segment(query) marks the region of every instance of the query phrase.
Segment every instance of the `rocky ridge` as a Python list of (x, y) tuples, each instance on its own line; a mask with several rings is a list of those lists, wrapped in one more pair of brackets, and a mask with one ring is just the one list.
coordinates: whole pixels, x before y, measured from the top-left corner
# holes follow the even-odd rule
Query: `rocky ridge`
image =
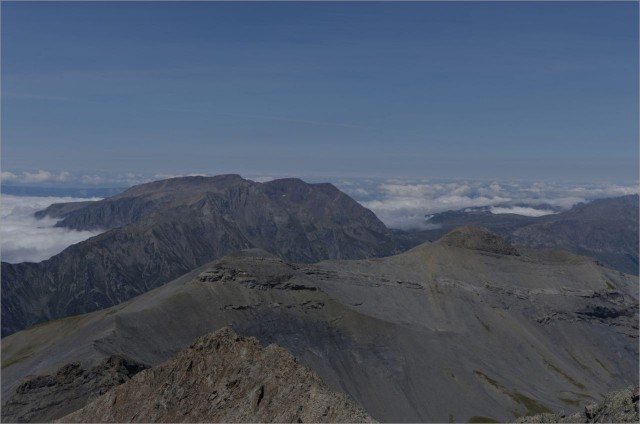
[(89, 369), (85, 368), (78, 362), (69, 363), (60, 368), (54, 375), (32, 376), (25, 378), (16, 390), (16, 394), (3, 405), (1, 410), (2, 422), (48, 422), (65, 415), (80, 408), (89, 402), (113, 388), (127, 381), (139, 372), (145, 369), (144, 365), (130, 361), (118, 356), (110, 356), (97, 365)]
[(325, 385), (317, 374), (303, 366), (287, 350), (272, 344), (263, 349), (255, 338), (243, 338), (228, 328), (223, 328), (214, 333), (200, 337), (189, 348), (157, 367), (141, 372), (129, 381), (115, 388), (79, 410), (61, 418), (58, 422), (372, 422), (371, 418), (347, 396), (332, 391)]

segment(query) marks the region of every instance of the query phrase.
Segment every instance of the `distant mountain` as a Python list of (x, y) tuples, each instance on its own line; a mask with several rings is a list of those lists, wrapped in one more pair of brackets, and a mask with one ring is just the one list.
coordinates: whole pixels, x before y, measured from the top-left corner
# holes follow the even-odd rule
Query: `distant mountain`
[(607, 266), (634, 275), (639, 275), (639, 217), (640, 211), (638, 194), (619, 197), (595, 200), (587, 203), (581, 203), (568, 210), (553, 214), (537, 217), (533, 217), (514, 214), (493, 214), (489, 208), (471, 208), (434, 214), (428, 218), (427, 223), (438, 225), (440, 228), (407, 233), (397, 232), (399, 238), (404, 238), (408, 244), (437, 239), (455, 227), (466, 225), (475, 225), (484, 227), (504, 237), (514, 244), (539, 248), (558, 248), (582, 255), (594, 257)]
[(154, 368), (142, 372), (74, 413), (61, 418), (60, 422), (240, 422), (312, 423), (325, 422), (372, 422), (371, 418), (347, 396), (331, 391), (314, 372), (302, 365), (286, 350), (273, 344), (263, 349), (256, 339), (240, 337), (227, 327), (214, 333), (202, 336), (189, 347), (168, 361)]
[(594, 257), (606, 265), (638, 276), (639, 226), (639, 195), (630, 195), (621, 197), (597, 200), (584, 204), (580, 204), (565, 212), (555, 215), (547, 215), (528, 225), (514, 230), (509, 237), (512, 242), (532, 247), (559, 248)]
[(381, 221), (372, 213), (330, 184), (309, 184), (297, 179), (282, 179), (260, 184), (235, 175), (224, 175), (215, 177), (184, 177), (154, 182), (133, 187), (123, 193), (101, 201), (53, 205), (37, 215), (59, 218), (58, 226), (74, 229), (111, 229), (105, 233), (69, 247), (58, 255), (40, 263), (2, 264), (2, 336), (36, 323), (91, 311), (117, 304), (160, 285), (218, 257), (236, 250), (257, 247), (292, 261), (312, 262), (324, 259), (343, 259), (382, 256), (399, 252), (400, 245)]
[[(303, 364), (314, 370), (331, 389), (346, 392), (376, 420), (396, 422), (477, 422), (490, 420), (513, 421), (516, 417), (560, 410), (572, 412), (606, 392), (638, 383), (638, 278), (602, 267), (593, 259), (555, 250), (537, 250), (515, 246), (477, 226), (457, 229), (435, 243), (426, 243), (400, 255), (362, 260), (331, 260), (313, 264), (292, 264), (257, 248), (225, 256), (163, 286), (108, 309), (45, 323), (16, 333), (2, 340), (2, 399), (11, 401), (25, 376), (51, 373), (74, 360), (91, 366), (114, 354), (154, 367), (189, 346), (194, 338), (227, 326), (243, 336), (255, 336), (264, 346), (274, 342), (292, 352)], [(148, 390), (155, 390), (155, 379), (149, 379)], [(150, 398), (159, 393), (148, 391)]]

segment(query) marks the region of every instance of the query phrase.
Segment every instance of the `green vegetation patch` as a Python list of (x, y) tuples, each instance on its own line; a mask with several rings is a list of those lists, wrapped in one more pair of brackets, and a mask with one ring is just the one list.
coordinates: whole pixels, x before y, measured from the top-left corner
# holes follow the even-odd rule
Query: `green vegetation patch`
[(483, 379), (494, 387), (500, 390), (501, 391), (505, 392), (505, 388), (501, 385), (495, 380), (489, 377), (485, 374), (479, 371), (475, 370), (474, 371), (474, 375), (475, 373), (477, 377), (479, 377)]
[(27, 346), (21, 349), (9, 358), (7, 360), (3, 360), (1, 366), (1, 370), (9, 366), (22, 361), (27, 358), (32, 354), (34, 350), (34, 346), (30, 345), (32, 346)]
[(580, 404), (580, 402), (579, 400), (564, 398), (560, 398), (561, 401), (566, 404), (573, 407), (578, 408), (579, 408)]
[(580, 397), (584, 399), (592, 399), (596, 400), (592, 396), (584, 393), (569, 391), (564, 390), (559, 393), (567, 393), (575, 396)]
[(581, 389), (585, 389), (585, 386), (581, 383), (580, 383), (573, 379), (573, 378), (563, 371), (556, 366), (545, 359), (543, 359), (544, 364), (557, 373), (563, 377), (573, 385), (578, 388)]
[(473, 416), (469, 418), (468, 423), (499, 423), (500, 421), (494, 419), (489, 417), (481, 416)]
[(551, 413), (552, 411), (544, 405), (516, 391), (512, 391), (509, 395), (512, 399), (521, 404), (527, 409), (526, 415), (534, 415), (544, 413)]
[(571, 357), (582, 369), (587, 370), (588, 370), (588, 367), (587, 367), (575, 356), (567, 349), (564, 350), (571, 356)]
[[(523, 406), (526, 410), (526, 415), (533, 415), (541, 413), (549, 413), (553, 412), (543, 404), (538, 402), (537, 401), (522, 394), (515, 390), (509, 390), (507, 389), (495, 380), (489, 377), (480, 371), (474, 370), (474, 374), (482, 379), (497, 389), (517, 403)], [(475, 421), (478, 422), (489, 422), (487, 421)]]
[(608, 373), (611, 374), (611, 372), (598, 358), (594, 356), (595, 361)]
[(490, 325), (481, 320), (478, 316), (474, 314), (476, 318), (481, 324), (487, 332), (491, 333), (491, 329)]

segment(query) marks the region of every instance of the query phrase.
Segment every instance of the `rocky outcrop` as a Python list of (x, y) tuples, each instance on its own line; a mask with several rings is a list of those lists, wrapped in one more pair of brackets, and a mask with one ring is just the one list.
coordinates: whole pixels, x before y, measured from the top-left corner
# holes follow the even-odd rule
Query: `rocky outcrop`
[(139, 374), (130, 381), (112, 390), (81, 409), (62, 418), (59, 422), (371, 422), (371, 418), (346, 395), (331, 391), (315, 373), (303, 366), (286, 350), (273, 344), (263, 349), (255, 338), (243, 338), (228, 328), (224, 328), (214, 333), (199, 338), (190, 347), (167, 362)]
[(208, 262), (237, 250), (257, 247), (283, 258), (298, 262), (314, 262), (325, 259), (347, 259), (383, 256), (398, 252), (399, 246), (381, 221), (372, 213), (330, 184), (309, 184), (297, 179), (285, 179), (262, 183), (245, 180), (235, 174), (215, 177), (190, 177), (159, 181), (134, 187), (112, 198), (81, 205), (53, 205), (44, 212), (61, 219), (58, 225), (74, 229), (105, 228), (109, 231), (72, 246), (48, 260), (40, 263), (2, 264), (2, 336), (39, 322), (79, 314), (115, 305), (165, 283)]
[(61, 417), (80, 408), (86, 404), (114, 387), (124, 383), (146, 367), (118, 356), (111, 356), (96, 366), (87, 369), (77, 362), (68, 364), (60, 368), (55, 374), (49, 375), (27, 377), (17, 389), (14, 396), (1, 407), (2, 422), (47, 422)]
[(582, 411), (574, 414), (554, 413), (541, 414), (519, 418), (516, 422), (521, 423), (637, 423), (640, 421), (639, 406), (639, 387), (635, 386), (611, 393), (605, 396), (601, 402), (588, 404)]

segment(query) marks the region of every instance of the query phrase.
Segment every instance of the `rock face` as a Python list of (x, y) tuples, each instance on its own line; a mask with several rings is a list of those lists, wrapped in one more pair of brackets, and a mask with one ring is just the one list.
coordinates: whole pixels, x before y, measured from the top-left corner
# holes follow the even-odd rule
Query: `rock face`
[(442, 228), (408, 234), (416, 240), (435, 240), (456, 227), (468, 225), (482, 226), (503, 237), (513, 244), (537, 248), (558, 248), (582, 255), (594, 257), (608, 267), (635, 275), (639, 273), (639, 198), (637, 194), (620, 197), (596, 200), (588, 203), (579, 204), (568, 210), (556, 214), (537, 217), (529, 217), (512, 214), (493, 214), (488, 207), (445, 212), (433, 215), (427, 222), (438, 225)]
[(517, 422), (524, 423), (637, 423), (640, 421), (639, 406), (639, 389), (637, 385), (636, 387), (629, 387), (623, 390), (614, 392), (605, 396), (604, 400), (598, 403), (592, 403), (586, 406), (582, 412), (568, 415), (561, 413), (552, 414), (550, 413), (524, 417), (517, 420)]
[(377, 421), (406, 422), (466, 422), (487, 418), (507, 422), (520, 416), (560, 410), (573, 411), (617, 388), (638, 384), (638, 278), (599, 266), (595, 260), (559, 251), (518, 248), (519, 256), (450, 245), (450, 237), (395, 256), (364, 260), (331, 260), (313, 264), (292, 264), (262, 250), (253, 249), (225, 256), (177, 280), (111, 308), (41, 324), (2, 339), (2, 399), (10, 399), (25, 375), (50, 373), (70, 361), (96, 363), (115, 353), (155, 367), (190, 345), (196, 337), (229, 326), (240, 335), (257, 337), (264, 346), (276, 342), (319, 375), (331, 389), (347, 393)]
[(84, 313), (114, 305), (159, 286), (208, 262), (236, 250), (258, 247), (289, 260), (299, 262), (313, 262), (324, 259), (347, 259), (383, 256), (399, 252), (398, 246), (383, 223), (372, 213), (330, 184), (309, 184), (297, 179), (276, 180), (266, 183), (254, 183), (233, 174), (214, 177), (190, 177), (159, 181), (134, 187), (119, 195), (98, 202), (53, 205), (40, 214), (60, 218), (58, 225), (73, 229), (106, 228), (111, 230), (70, 247), (48, 260), (40, 263), (2, 264), (2, 336), (39, 322)]
[(126, 383), (117, 387), (81, 409), (62, 418), (59, 422), (371, 422), (371, 418), (347, 396), (331, 391), (315, 373), (298, 363), (294, 357), (284, 349), (272, 344), (263, 349), (255, 338), (242, 338), (227, 327), (202, 337), (187, 349), (168, 361), (154, 368), (142, 372)]
[(144, 365), (132, 362), (117, 356), (111, 356), (98, 365), (88, 369), (83, 368), (80, 363), (76, 362), (68, 364), (62, 367), (53, 375), (27, 377), (17, 389), (15, 394), (7, 403), (2, 406), (2, 422), (48, 422), (61, 417), (80, 408), (92, 400), (105, 393), (110, 389), (127, 381), (136, 374), (144, 369)]

